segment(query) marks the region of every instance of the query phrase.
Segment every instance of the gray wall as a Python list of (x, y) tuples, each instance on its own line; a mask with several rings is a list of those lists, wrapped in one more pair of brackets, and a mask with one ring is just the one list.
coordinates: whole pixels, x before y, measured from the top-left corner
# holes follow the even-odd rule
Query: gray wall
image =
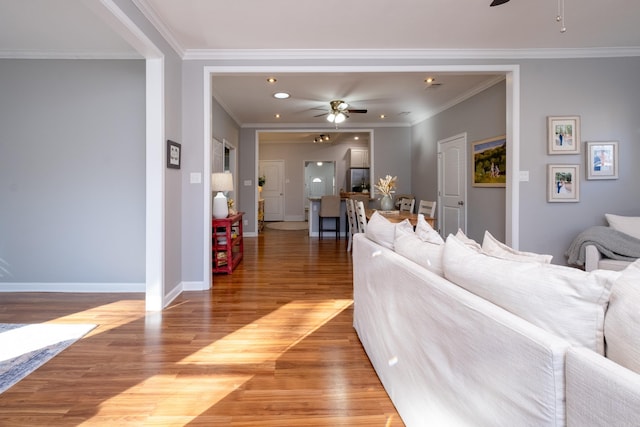
[(336, 166), (336, 193), (341, 188), (346, 188), (346, 172), (348, 165), (348, 149), (352, 147), (362, 147), (362, 144), (324, 144), (302, 143), (298, 144), (292, 143), (260, 143), (259, 148), (259, 160), (284, 160), (285, 166), (285, 209), (284, 216), (285, 220), (304, 220), (305, 216), (304, 208), (305, 204), (304, 195), (304, 161), (336, 161)]
[[(303, 201), (304, 187), (303, 165), (305, 160), (336, 160), (336, 191), (346, 187), (346, 172), (348, 168), (348, 148), (364, 147), (360, 143), (347, 143), (335, 145), (276, 143), (259, 144), (259, 160), (285, 160), (285, 174), (290, 183), (286, 184), (285, 220), (304, 219)], [(393, 128), (376, 128), (372, 130), (372, 137), (374, 148), (374, 161), (371, 180), (373, 185), (379, 178), (389, 174), (398, 177), (398, 193), (411, 193), (411, 158), (410, 127), (395, 127)], [(256, 159), (245, 155), (244, 150), (241, 156), (241, 161), (248, 170)], [(254, 218), (255, 212), (246, 207), (242, 208), (247, 212), (247, 217)], [(251, 220), (248, 229), (254, 229)], [(248, 189), (253, 194), (252, 189)]]
[[(520, 169), (530, 172), (530, 181), (520, 183), (520, 240), (522, 249), (553, 254), (555, 263), (566, 263), (564, 253), (577, 233), (593, 225), (605, 225), (604, 213), (640, 216), (640, 169), (637, 164), (640, 160), (640, 85), (637, 80), (640, 75), (640, 58), (605, 58), (600, 59), (542, 60), (523, 61), (521, 65), (521, 142)], [(579, 115), (581, 119), (581, 155), (547, 155), (546, 117), (560, 115)], [(619, 141), (620, 159), (618, 180), (585, 180), (584, 141)], [(580, 198), (579, 203), (546, 203), (547, 164), (565, 164), (581, 165)]]
[(505, 242), (505, 188), (480, 188), (471, 186), (471, 154), (470, 143), (492, 137), (506, 134), (506, 83), (502, 81), (467, 100), (413, 127), (412, 156), (412, 187), (417, 199), (437, 200), (437, 141), (465, 132), (467, 133), (467, 224), (466, 235), (482, 242), (485, 229), (498, 239)]
[(145, 283), (145, 65), (143, 60), (16, 60), (2, 59), (0, 65), (0, 196), (0, 282), (116, 283)]

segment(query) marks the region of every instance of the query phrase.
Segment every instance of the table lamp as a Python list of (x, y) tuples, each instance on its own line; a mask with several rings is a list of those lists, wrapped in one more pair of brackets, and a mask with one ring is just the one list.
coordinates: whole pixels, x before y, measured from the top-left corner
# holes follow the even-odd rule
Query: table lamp
[(223, 192), (232, 191), (233, 189), (233, 183), (232, 174), (227, 172), (222, 173), (211, 173), (211, 190), (214, 192), (218, 192), (213, 201), (213, 205), (212, 216), (217, 219), (225, 218), (229, 215), (227, 200)]

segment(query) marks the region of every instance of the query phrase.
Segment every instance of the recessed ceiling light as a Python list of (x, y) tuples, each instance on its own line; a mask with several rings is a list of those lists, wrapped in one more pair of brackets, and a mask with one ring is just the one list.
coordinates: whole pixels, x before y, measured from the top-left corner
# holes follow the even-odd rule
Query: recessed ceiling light
[(387, 117), (383, 114), (381, 114), (380, 117), (381, 119), (385, 119)]
[(435, 78), (431, 77), (429, 77), (425, 79), (425, 83), (430, 84), (434, 82), (435, 80)]
[(274, 93), (273, 96), (274, 97), (278, 99), (286, 99), (290, 97), (290, 94), (285, 92), (276, 92), (278, 93)]
[(268, 83), (273, 84), (277, 82), (277, 79), (274, 77), (269, 77), (267, 80)]
[(355, 140), (359, 140), (359, 136), (355, 136), (354, 139)]
[(280, 114), (275, 114), (274, 118), (275, 117), (276, 118), (280, 118)]

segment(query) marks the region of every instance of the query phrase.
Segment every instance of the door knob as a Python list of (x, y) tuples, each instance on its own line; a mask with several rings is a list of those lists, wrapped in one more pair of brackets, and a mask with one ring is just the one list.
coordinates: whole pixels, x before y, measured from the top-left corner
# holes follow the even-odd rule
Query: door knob
[(458, 205), (461, 206), (465, 205), (464, 204), (464, 202), (462, 201), (458, 201)]

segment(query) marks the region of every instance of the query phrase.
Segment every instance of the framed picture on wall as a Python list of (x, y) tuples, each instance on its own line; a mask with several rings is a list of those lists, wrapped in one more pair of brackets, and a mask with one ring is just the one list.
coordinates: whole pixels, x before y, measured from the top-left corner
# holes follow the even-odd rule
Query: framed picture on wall
[(506, 177), (507, 173), (506, 166), (506, 135), (494, 137), (472, 143), (473, 161), (472, 179), (473, 179), (472, 185), (475, 187), (506, 187)]
[(181, 144), (167, 139), (167, 151), (166, 156), (167, 168), (180, 169), (181, 165)]
[(580, 166), (572, 164), (548, 164), (548, 202), (579, 202), (579, 185), (580, 181), (579, 172)]
[(550, 116), (547, 118), (548, 136), (548, 154), (552, 155), (561, 154), (580, 154), (580, 116)]
[(587, 173), (586, 178), (590, 180), (613, 179), (618, 179), (618, 141), (608, 141), (606, 142), (586, 142), (586, 163)]

